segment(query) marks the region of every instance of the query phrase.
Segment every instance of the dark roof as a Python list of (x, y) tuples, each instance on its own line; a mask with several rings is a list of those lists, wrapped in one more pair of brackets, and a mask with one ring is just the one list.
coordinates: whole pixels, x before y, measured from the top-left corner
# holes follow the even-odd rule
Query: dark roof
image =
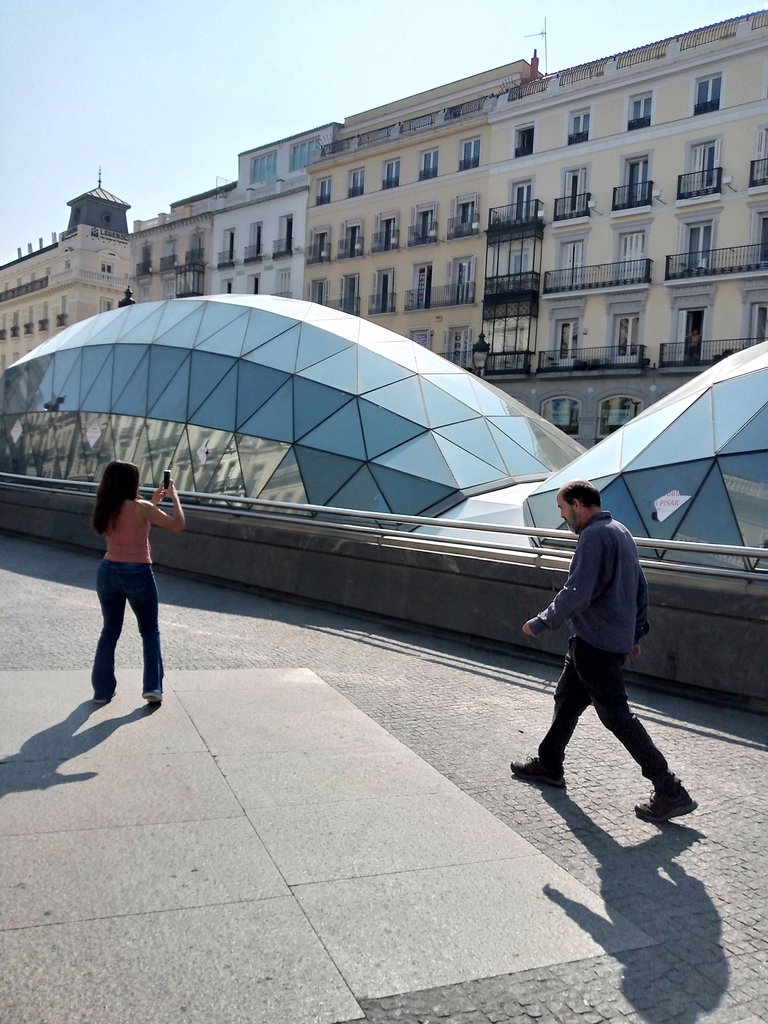
[(236, 180), (219, 186), (213, 189), (170, 203), (169, 209), (173, 210), (178, 207), (182, 206), (208, 198), (214, 198), (219, 195), (231, 191), (237, 187), (238, 182)]
[(95, 198), (112, 203), (126, 209), (130, 209), (130, 205), (102, 188), (100, 187), (83, 194), (68, 202), (68, 206), (72, 206), (77, 203), (86, 198)]

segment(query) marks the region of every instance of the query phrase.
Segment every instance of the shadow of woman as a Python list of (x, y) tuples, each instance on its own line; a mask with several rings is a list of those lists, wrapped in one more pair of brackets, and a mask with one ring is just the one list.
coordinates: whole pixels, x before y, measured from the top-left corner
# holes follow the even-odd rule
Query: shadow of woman
[[(567, 824), (573, 835), (594, 858), (594, 866), (608, 914), (618, 912), (657, 941), (652, 946), (610, 954), (623, 965), (621, 990), (639, 1017), (653, 1024), (691, 1024), (718, 1006), (729, 985), (729, 969), (721, 943), (722, 921), (704, 883), (687, 872), (676, 859), (706, 837), (695, 829), (678, 825), (664, 825), (650, 838), (634, 846), (623, 846), (596, 823), (564, 793), (546, 793), (542, 795)], [(548, 885), (544, 890), (549, 899), (562, 908), (579, 926), (601, 944), (612, 927), (618, 931), (622, 923), (606, 923), (605, 919)]]
[(96, 776), (97, 772), (89, 771), (66, 775), (58, 773), (62, 764), (90, 751), (103, 742), (120, 727), (145, 717), (156, 710), (157, 705), (142, 706), (123, 716), (102, 720), (82, 732), (78, 731), (94, 711), (102, 709), (88, 700), (79, 705), (62, 721), (35, 734), (25, 741), (17, 753), (0, 761), (0, 798), (11, 793), (46, 789), (53, 786), (86, 781)]

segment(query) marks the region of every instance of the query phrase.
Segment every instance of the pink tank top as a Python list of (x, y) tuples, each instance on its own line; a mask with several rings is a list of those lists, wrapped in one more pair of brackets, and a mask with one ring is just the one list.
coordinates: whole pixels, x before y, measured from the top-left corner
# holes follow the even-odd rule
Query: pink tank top
[(118, 513), (114, 527), (106, 530), (107, 546), (106, 559), (114, 562), (151, 563), (151, 557), (149, 543), (149, 522), (141, 522), (136, 519), (136, 504), (134, 500), (129, 499), (124, 501)]

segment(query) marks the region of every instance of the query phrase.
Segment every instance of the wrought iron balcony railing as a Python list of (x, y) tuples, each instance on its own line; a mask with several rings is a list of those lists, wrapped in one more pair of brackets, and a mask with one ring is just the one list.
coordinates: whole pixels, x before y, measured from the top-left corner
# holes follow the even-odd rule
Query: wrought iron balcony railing
[(354, 238), (347, 238), (343, 239), (338, 242), (337, 258), (340, 260), (358, 257), (363, 255), (364, 249), (364, 238), (359, 235)]
[(488, 233), (505, 231), (524, 226), (539, 224), (543, 219), (543, 203), (537, 199), (532, 199), (501, 207), (492, 208), (489, 212)]
[(369, 296), (369, 302), (368, 311), (369, 315), (378, 315), (396, 312), (396, 293), (388, 293), (386, 294), (376, 294)]
[(331, 255), (330, 244), (327, 242), (321, 245), (316, 244), (310, 247), (307, 256), (307, 264), (312, 265), (331, 261)]
[(491, 277), (486, 277), (484, 284), (484, 297), (486, 301), (490, 300), (498, 302), (517, 301), (537, 296), (540, 288), (540, 273), (530, 271), (529, 272)]
[(554, 210), (554, 221), (559, 221), (581, 217), (586, 217), (590, 215), (591, 209), (589, 205), (591, 198), (591, 192), (585, 192), (578, 194), (565, 196), (555, 199)]
[(12, 288), (8, 288), (0, 292), (0, 302), (4, 302), (47, 287), (49, 282), (49, 277), (47, 275), (26, 283), (18, 285)]
[(24, 328), (24, 335), (31, 335), (34, 331), (34, 322), (27, 322), (23, 324)]
[(356, 185), (348, 187), (348, 198), (358, 197), (364, 194), (364, 185)]
[(646, 355), (645, 346), (614, 345), (605, 347), (578, 348), (576, 352), (563, 352), (559, 350), (539, 352), (537, 373), (557, 372), (589, 372), (609, 369), (626, 368), (644, 371), (650, 364), (650, 360)]
[(463, 238), (478, 235), (480, 226), (479, 221), (474, 219), (471, 221), (464, 221), (459, 217), (451, 217), (448, 222), (447, 238), (452, 239)]
[(533, 154), (533, 138), (515, 147), (514, 153), (515, 159)]
[(598, 265), (573, 267), (552, 271), (546, 271), (544, 279), (544, 293), (569, 292), (598, 288), (603, 288), (650, 283), (652, 260), (645, 258)]
[(461, 159), (458, 166), (458, 171), (463, 171), (479, 167), (480, 160), (479, 159), (479, 155), (467, 158)]
[(234, 251), (228, 250), (219, 252), (217, 262), (217, 268), (233, 267), (235, 263), (235, 256)]
[(519, 374), (529, 374), (531, 367), (531, 353), (526, 351), (507, 351), (495, 352), (491, 351), (488, 355), (483, 373), (484, 376)]
[(428, 168), (421, 168), (419, 172), (419, 181), (428, 180), (438, 176), (438, 167), (430, 167)]
[(277, 239), (273, 244), (272, 258), (274, 259), (286, 257), (293, 254), (293, 241), (291, 237), (287, 237), (285, 238)]
[(325, 305), (331, 308), (337, 309), (355, 315), (359, 315), (360, 304), (360, 300), (359, 296), (346, 296), (339, 299), (327, 299)]
[(59, 327), (66, 326), (68, 321), (68, 314), (64, 313), (59, 313), (56, 317), (56, 326)]
[(163, 271), (174, 269), (176, 265), (177, 258), (176, 254), (171, 254), (160, 258), (160, 270)]
[(618, 211), (647, 206), (652, 204), (653, 181), (644, 181), (613, 188), (612, 211)]
[(185, 264), (188, 265), (204, 264), (204, 249), (200, 247), (189, 250), (185, 254)]
[(475, 302), (475, 282), (466, 282), (465, 283), (431, 287), (410, 290), (406, 292), (405, 311), (460, 305), (471, 304)]
[(371, 252), (375, 253), (396, 250), (399, 248), (399, 231), (383, 231), (375, 232), (372, 238)]
[(437, 223), (433, 222), (425, 227), (418, 225), (409, 227), (408, 238), (408, 246), (415, 246), (435, 243), (437, 240)]
[(717, 194), (721, 193), (722, 175), (722, 167), (715, 167), (709, 169), (687, 173), (678, 176), (677, 200), (681, 200)]
[(631, 131), (650, 126), (651, 120), (650, 114), (643, 117), (631, 119), (628, 121), (627, 130)]
[(720, 98), (701, 102), (694, 104), (694, 115), (698, 115), (719, 110), (720, 106)]
[(703, 276), (768, 271), (768, 243), (757, 243), (752, 245), (738, 246), (720, 249), (694, 251), (666, 256), (665, 280), (671, 280)]
[(750, 170), (749, 187), (754, 187), (768, 185), (768, 158), (755, 160), (750, 162)]
[(569, 134), (568, 139), (568, 145), (572, 145), (587, 141), (589, 138), (589, 131), (582, 131)]
[(692, 347), (689, 342), (682, 341), (660, 344), (659, 367), (698, 367), (711, 365), (732, 354), (755, 346), (767, 340), (764, 336), (735, 339), (715, 339), (701, 340), (697, 346)]
[(262, 248), (260, 243), (257, 243), (246, 246), (244, 256), (244, 263), (262, 262), (264, 257), (263, 256)]
[(43, 332), (48, 330), (49, 326), (49, 321), (47, 317), (41, 318), (38, 322), (38, 329)]
[(331, 199), (330, 193), (318, 193), (316, 196), (316, 206), (323, 205), (330, 203)]
[(152, 265), (151, 260), (142, 260), (136, 264), (136, 272), (137, 276), (152, 274)]
[(10, 329), (11, 337), (14, 338), (18, 338), (20, 335), (20, 325), (12, 325)]
[(382, 179), (382, 190), (385, 190), (397, 187), (399, 187), (400, 183), (399, 176), (393, 176)]

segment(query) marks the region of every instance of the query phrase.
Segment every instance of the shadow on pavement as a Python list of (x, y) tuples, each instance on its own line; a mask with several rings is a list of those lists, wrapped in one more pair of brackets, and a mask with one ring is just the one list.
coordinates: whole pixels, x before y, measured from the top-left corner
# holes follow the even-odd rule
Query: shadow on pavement
[[(634, 846), (622, 846), (564, 793), (544, 791), (542, 795), (592, 857), (607, 911), (617, 911), (656, 941), (654, 946), (611, 953), (612, 957), (624, 965), (621, 990), (639, 1017), (651, 1024), (691, 1024), (718, 1006), (727, 990), (730, 972), (721, 943), (723, 922), (704, 884), (682, 867), (677, 858), (706, 837), (696, 829), (671, 823), (660, 826), (650, 838)], [(613, 927), (619, 932), (621, 923), (607, 924), (605, 919), (548, 885), (544, 890), (549, 899), (561, 907), (581, 928), (602, 944)]]
[(0, 761), (0, 799), (11, 793), (46, 789), (57, 785), (86, 781), (96, 776), (97, 772), (84, 772), (62, 776), (58, 770), (62, 764), (90, 751), (103, 742), (119, 728), (153, 713), (159, 705), (140, 707), (123, 716), (102, 721), (81, 732), (77, 732), (95, 710), (102, 710), (90, 701), (85, 701), (74, 709), (63, 721), (35, 734), (25, 741), (18, 753)]

